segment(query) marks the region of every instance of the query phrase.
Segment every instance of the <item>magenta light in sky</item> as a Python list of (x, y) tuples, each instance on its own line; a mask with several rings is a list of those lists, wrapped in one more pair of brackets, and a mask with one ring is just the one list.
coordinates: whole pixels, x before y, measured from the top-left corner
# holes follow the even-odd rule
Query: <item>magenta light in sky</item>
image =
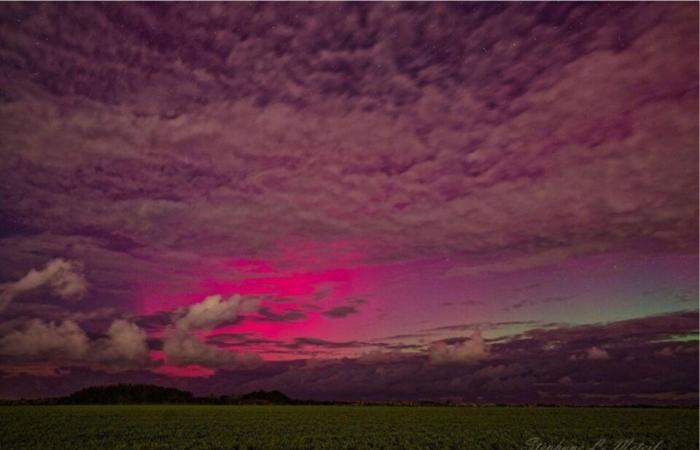
[(622, 403), (690, 404), (698, 401), (698, 5), (694, 3), (580, 3), (321, 3), (201, 4), (195, 9), (180, 3), (56, 4), (7, 3), (0, 6), (0, 152), (0, 253), (0, 398), (57, 396), (94, 383), (147, 382), (184, 387), (198, 394), (223, 394), (277, 388), (292, 396), (319, 399), (460, 399), (467, 402)]

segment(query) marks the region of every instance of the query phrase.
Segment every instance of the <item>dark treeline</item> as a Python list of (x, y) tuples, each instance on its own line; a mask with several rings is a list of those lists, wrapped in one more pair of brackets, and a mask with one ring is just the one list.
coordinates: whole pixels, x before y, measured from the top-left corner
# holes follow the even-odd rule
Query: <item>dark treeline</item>
[(98, 386), (85, 388), (65, 397), (45, 399), (27, 400), (0, 400), (0, 404), (8, 405), (17, 404), (281, 404), (330, 404), (339, 402), (318, 402), (292, 399), (279, 391), (257, 391), (239, 395), (231, 395), (196, 397), (191, 393), (186, 391), (154, 385), (138, 384), (118, 384), (114, 385)]
[(318, 401), (293, 399), (279, 391), (256, 391), (240, 395), (230, 395), (195, 397), (192, 393), (178, 389), (146, 384), (116, 384), (90, 387), (77, 391), (69, 396), (56, 398), (28, 400), (0, 400), (0, 405), (67, 405), (108, 404), (191, 404), (236, 405), (355, 405), (378, 406), (384, 405), (407, 406), (467, 406), (550, 407), (569, 407), (573, 406), (586, 407), (610, 407), (643, 408), (651, 407), (676, 408), (675, 406), (643, 405), (568, 405), (546, 404), (486, 404), (439, 402), (430, 400), (409, 402), (370, 402), (356, 401), (352, 402), (334, 401)]
[(78, 391), (66, 397), (58, 399), (58, 403), (69, 404), (135, 404), (158, 403), (188, 403), (192, 401), (194, 397), (190, 392), (183, 391), (173, 388), (169, 388), (152, 385), (141, 385), (120, 384), (114, 385), (89, 387)]

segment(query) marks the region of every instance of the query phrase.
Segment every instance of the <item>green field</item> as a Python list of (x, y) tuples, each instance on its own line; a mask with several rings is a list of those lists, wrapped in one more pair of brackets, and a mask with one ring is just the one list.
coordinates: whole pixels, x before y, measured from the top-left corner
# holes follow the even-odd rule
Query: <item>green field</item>
[[(298, 406), (231, 406), (191, 405), (155, 406), (18, 406), (0, 407), (0, 449), (233, 449), (347, 449), (384, 448), (407, 449), (501, 449), (517, 448), (545, 450), (547, 446), (566, 445), (567, 450), (583, 448), (614, 449), (620, 440), (633, 439), (632, 445), (643, 443), (662, 449), (698, 449), (698, 411), (685, 409), (608, 408), (484, 407)], [(627, 449), (643, 448), (628, 445)]]

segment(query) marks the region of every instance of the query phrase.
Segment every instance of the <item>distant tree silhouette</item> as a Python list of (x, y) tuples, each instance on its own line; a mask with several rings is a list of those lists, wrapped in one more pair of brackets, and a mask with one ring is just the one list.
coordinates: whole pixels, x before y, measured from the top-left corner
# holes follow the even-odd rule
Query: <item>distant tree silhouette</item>
[(400, 406), (488, 407), (618, 407), (622, 406), (636, 408), (660, 407), (669, 408), (688, 408), (688, 406), (676, 405), (668, 405), (664, 406), (639, 404), (635, 405), (567, 405), (539, 404), (535, 405), (492, 403), (461, 403), (441, 402), (429, 400), (411, 401), (368, 402), (364, 401), (325, 401), (292, 399), (280, 391), (265, 391), (261, 390), (239, 395), (231, 395), (195, 397), (190, 392), (155, 385), (139, 384), (118, 384), (114, 385), (96, 386), (80, 390), (66, 397), (28, 400), (6, 400), (0, 399), (0, 406), (21, 405), (87, 404), (201, 404), (224, 405), (266, 404), (275, 405), (350, 405), (373, 406), (387, 405)]
[(279, 391), (265, 391), (261, 390), (248, 393), (237, 397), (236, 399), (238, 403), (250, 403), (273, 404), (290, 404), (294, 401)]
[(193, 399), (193, 395), (189, 392), (153, 385), (131, 384), (117, 384), (119, 385), (99, 386), (91, 387), (77, 391), (69, 396), (61, 399), (61, 403), (76, 404), (137, 404), (160, 403), (190, 403)]

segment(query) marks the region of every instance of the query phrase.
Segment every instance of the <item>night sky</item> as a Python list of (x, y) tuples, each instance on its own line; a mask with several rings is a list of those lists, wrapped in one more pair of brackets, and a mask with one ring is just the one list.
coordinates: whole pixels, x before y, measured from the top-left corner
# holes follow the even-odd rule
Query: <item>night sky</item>
[(197, 394), (226, 394), (276, 388), (293, 397), (347, 400), (448, 400), (460, 402), (551, 403), (698, 404), (698, 3), (257, 3), (1, 4), (0, 16), (0, 398), (59, 396), (89, 385), (119, 382), (152, 383), (188, 389)]

